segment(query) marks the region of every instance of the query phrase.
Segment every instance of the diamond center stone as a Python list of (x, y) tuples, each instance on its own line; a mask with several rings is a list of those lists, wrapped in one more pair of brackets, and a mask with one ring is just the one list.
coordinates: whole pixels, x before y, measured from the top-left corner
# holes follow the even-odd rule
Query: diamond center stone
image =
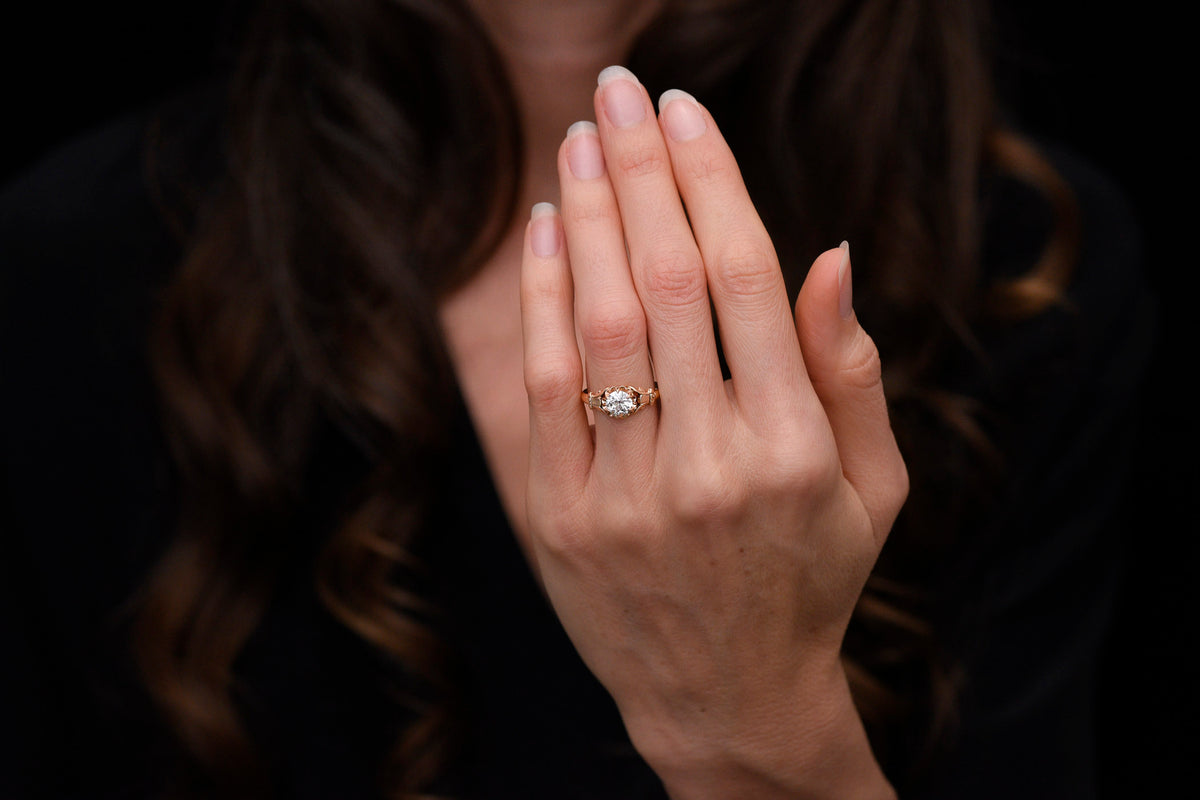
[(636, 407), (636, 399), (627, 392), (621, 389), (616, 389), (605, 394), (600, 407), (608, 414), (615, 417), (624, 417), (632, 413)]

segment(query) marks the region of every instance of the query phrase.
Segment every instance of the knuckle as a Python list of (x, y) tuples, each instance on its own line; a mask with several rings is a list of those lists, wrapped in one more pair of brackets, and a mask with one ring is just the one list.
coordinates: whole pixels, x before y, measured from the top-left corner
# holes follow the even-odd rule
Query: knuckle
[(707, 153), (698, 155), (687, 163), (685, 167), (685, 176), (693, 182), (704, 185), (719, 181), (729, 173), (732, 163), (729, 158)]
[(728, 294), (752, 297), (759, 296), (778, 291), (782, 288), (782, 276), (775, 262), (775, 257), (759, 244), (730, 247), (718, 258), (714, 271), (716, 279)]
[(841, 383), (851, 388), (865, 391), (882, 390), (882, 362), (877, 348), (873, 340), (866, 332), (860, 329), (855, 342), (839, 370)]
[(888, 500), (888, 508), (890, 519), (894, 520), (907, 500), (910, 489), (910, 477), (903, 458), (897, 449), (894, 460), (892, 480), (890, 482), (890, 490)]
[(833, 492), (843, 477), (839, 460), (835, 457), (826, 458), (810, 458), (797, 468), (796, 472), (786, 484), (788, 491), (796, 492), (804, 497), (816, 500), (827, 496)]
[(523, 306), (529, 308), (541, 308), (552, 307), (569, 302), (568, 297), (567, 283), (564, 278), (550, 270), (538, 269), (540, 270), (525, 270), (522, 274), (520, 285), (520, 295)]
[(809, 437), (802, 436), (782, 437), (763, 450), (758, 457), (764, 492), (774, 495), (813, 500), (821, 498), (835, 486), (841, 477), (841, 469), (837, 458), (828, 456), (822, 448), (813, 448)]
[(532, 475), (527, 497), (527, 507), (530, 536), (550, 552), (561, 556), (579, 550), (587, 545), (587, 511), (582, 491), (570, 492), (562, 490), (562, 486), (552, 481), (534, 485)]
[(618, 503), (614, 504), (620, 509), (614, 513), (611, 508), (597, 529), (596, 546), (603, 547), (606, 552), (638, 557), (646, 552), (647, 547), (655, 538), (655, 533), (638, 506)]
[(596, 198), (587, 200), (578, 200), (569, 203), (565, 203), (561, 213), (566, 227), (587, 227), (599, 224), (614, 224), (619, 222), (618, 212), (614, 204), (605, 200)]
[(671, 494), (671, 504), (677, 518), (689, 523), (697, 524), (734, 518), (744, 511), (748, 498), (742, 482), (730, 480), (723, 470), (715, 467), (689, 469), (674, 485)]
[(580, 331), (585, 345), (591, 353), (604, 356), (617, 357), (633, 355), (643, 350), (646, 346), (646, 329), (644, 316), (639, 309), (613, 305), (596, 309), (586, 315), (580, 325)]
[(681, 306), (690, 305), (702, 300), (707, 292), (706, 280), (703, 265), (698, 256), (676, 251), (657, 254), (646, 260), (643, 271), (647, 292), (657, 300), (668, 305)]
[(872, 483), (869, 490), (870, 501), (869, 506), (874, 537), (877, 545), (882, 546), (901, 511), (908, 497), (910, 482), (906, 466), (897, 448), (891, 457), (885, 457), (879, 466), (876, 479)]
[(599, 513), (582, 514), (573, 508), (566, 508), (543, 522), (537, 534), (544, 547), (559, 560), (566, 563), (583, 563), (610, 560), (614, 554), (643, 554), (652, 537), (643, 515), (634, 513), (634, 508), (615, 500)]
[(564, 353), (558, 356), (541, 355), (537, 360), (527, 360), (524, 366), (524, 378), (526, 390), (531, 407), (536, 411), (545, 411), (560, 405), (565, 398), (572, 397), (579, 392), (582, 385), (582, 375), (577, 356), (571, 358), (572, 354)]
[(615, 161), (620, 173), (629, 177), (638, 177), (654, 173), (663, 169), (665, 165), (665, 154), (661, 148), (651, 145), (641, 145), (624, 150), (617, 154)]
[(557, 560), (569, 562), (577, 559), (581, 553), (587, 552), (592, 546), (586, 528), (580, 525), (567, 515), (560, 513), (544, 521), (533, 532), (545, 550)]
[(547, 552), (560, 561), (569, 562), (587, 558), (598, 546), (594, 517), (583, 491), (571, 493), (558, 490), (543, 492), (540, 500), (534, 501), (536, 495), (531, 492), (529, 503), (530, 532)]

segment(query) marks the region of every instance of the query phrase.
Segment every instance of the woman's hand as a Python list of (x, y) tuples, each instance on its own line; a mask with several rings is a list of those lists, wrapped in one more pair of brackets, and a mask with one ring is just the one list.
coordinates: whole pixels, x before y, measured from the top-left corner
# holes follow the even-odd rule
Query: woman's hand
[[(681, 91), (664, 94), (658, 118), (643, 87), (624, 69), (603, 72), (596, 96), (597, 125), (574, 125), (559, 152), (562, 212), (539, 205), (527, 232), (522, 277), (525, 377), (531, 413), (531, 456), (527, 506), (532, 548), (547, 594), (584, 661), (615, 698), (633, 742), (675, 797), (888, 797), (892, 793), (871, 755), (838, 659), (842, 638), (860, 592), (907, 492), (907, 475), (888, 422), (876, 350), (851, 311), (848, 247), (831, 250), (816, 259), (792, 316), (774, 249), (745, 189), (735, 161), (709, 113)], [(588, 388), (659, 386), (660, 400), (622, 419), (596, 409), (593, 435), (580, 394), (585, 374)], [(731, 381), (721, 375), (710, 304), (716, 313)]]

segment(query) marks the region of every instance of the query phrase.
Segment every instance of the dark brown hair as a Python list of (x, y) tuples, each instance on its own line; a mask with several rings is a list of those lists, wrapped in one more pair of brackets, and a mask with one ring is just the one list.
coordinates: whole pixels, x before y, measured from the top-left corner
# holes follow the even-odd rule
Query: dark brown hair
[[(307, 560), (328, 610), (344, 625), (402, 666), (420, 688), (401, 697), (397, 738), (382, 779), (391, 794), (419, 793), (446, 760), (452, 692), (413, 553), (423, 528), (424, 465), (444, 446), (443, 409), (454, 385), (434, 317), (438, 300), (472, 276), (515, 215), (522, 146), (515, 107), (500, 59), (462, 0), (265, 0), (247, 30), (230, 96), (228, 162), (209, 202), (198, 210), (188, 254), (164, 299), (152, 353), (180, 485), (178, 535), (146, 586), (134, 644), (149, 690), (199, 772), (231, 794), (260, 792), (254, 748), (240, 721), (235, 659), (258, 623), (282, 571), (296, 564), (294, 536), (322, 420), (356, 449), (362, 469), (344, 488), (336, 517)], [(845, 237), (854, 244), (857, 312), (880, 346), (897, 431), (912, 472), (915, 502), (902, 518), (846, 638), (847, 664), (855, 695), (881, 752), (895, 719), (917, 714), (921, 731), (935, 731), (946, 717), (953, 685), (902, 558), (888, 559), (953, 534), (958, 516), (921, 498), (922, 486), (966, 483), (982, 473), (972, 413), (939, 383), (952, 353), (970, 349), (972, 322), (987, 311), (979, 268), (979, 181), (996, 135), (979, 4), (954, 0), (697, 0), (670, 3), (634, 48), (629, 64), (653, 93), (677, 86), (706, 102), (731, 142), (796, 290), (815, 254)], [(1029, 312), (1055, 296), (1060, 268), (1051, 264), (1008, 293), (1008, 308)], [(968, 446), (938, 449), (928, 443), (945, 435)], [(1000, 149), (998, 162), (1022, 160)]]

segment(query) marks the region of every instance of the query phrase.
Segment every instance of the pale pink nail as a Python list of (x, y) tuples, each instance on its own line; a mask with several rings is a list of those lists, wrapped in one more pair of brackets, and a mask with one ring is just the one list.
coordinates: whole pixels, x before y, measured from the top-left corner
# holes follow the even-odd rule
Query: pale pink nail
[(557, 222), (557, 209), (553, 204), (542, 202), (534, 205), (531, 214), (531, 227), (530, 231), (531, 249), (536, 256), (543, 258), (549, 258), (557, 255), (561, 246), (560, 228)]
[(631, 126), (643, 121), (646, 116), (642, 90), (635, 76), (626, 67), (612, 66), (601, 71), (598, 77), (598, 85), (602, 87), (602, 102), (606, 115), (615, 128), (623, 128)]
[(670, 137), (676, 142), (685, 142), (698, 138), (706, 131), (707, 126), (698, 104), (693, 96), (680, 90), (672, 89), (663, 93), (659, 101), (659, 107), (664, 127)]
[(587, 180), (601, 177), (605, 172), (605, 163), (596, 125), (585, 120), (573, 124), (567, 131), (567, 162), (572, 175), (578, 179)]

